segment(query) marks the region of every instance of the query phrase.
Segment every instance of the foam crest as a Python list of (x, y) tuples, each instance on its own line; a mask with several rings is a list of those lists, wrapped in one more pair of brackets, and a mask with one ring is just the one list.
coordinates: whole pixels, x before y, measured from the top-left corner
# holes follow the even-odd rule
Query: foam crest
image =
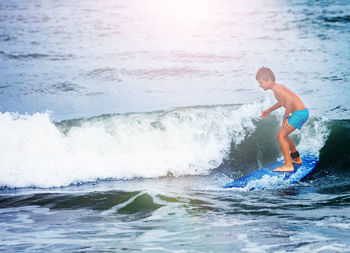
[(298, 146), (298, 148), (301, 152), (308, 153), (312, 153), (318, 156), (319, 156), (319, 152), (320, 150), (325, 144), (330, 133), (330, 129), (328, 128), (328, 124), (329, 120), (327, 118), (323, 117), (322, 118), (318, 118), (310, 119), (308, 121), (303, 127), (300, 134), (302, 135), (301, 141), (300, 142)]
[(249, 134), (256, 130), (253, 120), (260, 116), (261, 106), (254, 104), (239, 106), (234, 105), (179, 108), (171, 110), (148, 113), (138, 113), (96, 117), (91, 119), (75, 120), (78, 124), (70, 124), (69, 120), (65, 126), (51, 122), (49, 113), (38, 113), (31, 115), (21, 115), (6, 113), (0, 115), (0, 137), (2, 141), (0, 145), (0, 186), (25, 187), (29, 186), (50, 187), (64, 186), (69, 184), (110, 178), (119, 179), (129, 179), (137, 177), (157, 177), (167, 175), (169, 172), (176, 176), (185, 175), (205, 175), (212, 169), (220, 165), (229, 150), (231, 142), (239, 143)]

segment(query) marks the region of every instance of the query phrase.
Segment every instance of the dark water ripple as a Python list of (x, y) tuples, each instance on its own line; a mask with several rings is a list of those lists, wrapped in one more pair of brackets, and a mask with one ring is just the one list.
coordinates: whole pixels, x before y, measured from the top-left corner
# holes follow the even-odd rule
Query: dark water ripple
[(325, 22), (336, 23), (345, 23), (345, 24), (350, 22), (350, 15), (344, 15), (346, 16), (342, 16), (328, 17), (323, 17), (323, 18)]
[(2, 51), (0, 51), (0, 56), (1, 56), (6, 59), (23, 60), (29, 60), (27, 61), (35, 60), (46, 59), (54, 61), (64, 61), (73, 58), (74, 56), (70, 54), (66, 55), (50, 55), (37, 53), (23, 54), (16, 54), (6, 53)]
[(111, 191), (109, 192), (92, 192), (87, 194), (77, 195), (65, 194), (45, 193), (39, 194), (9, 197), (4, 196), (0, 196), (0, 208), (13, 207), (22, 207), (34, 205), (49, 208), (53, 210), (60, 209), (77, 209), (86, 208), (94, 210), (101, 210), (99, 211), (107, 210), (121, 203), (123, 203), (132, 197), (136, 196), (140, 192), (129, 192)]
[(88, 72), (86, 75), (91, 78), (91, 77), (100, 79), (101, 80), (114, 81), (121, 82), (122, 80), (120, 77), (120, 71), (116, 70), (118, 69), (110, 68), (99, 68)]
[(46, 88), (46, 92), (48, 92), (52, 94), (58, 94), (62, 93), (73, 92), (80, 93), (80, 92), (85, 89), (83, 87), (78, 85), (79, 84), (75, 84), (67, 82), (64, 82), (60, 83), (54, 84)]

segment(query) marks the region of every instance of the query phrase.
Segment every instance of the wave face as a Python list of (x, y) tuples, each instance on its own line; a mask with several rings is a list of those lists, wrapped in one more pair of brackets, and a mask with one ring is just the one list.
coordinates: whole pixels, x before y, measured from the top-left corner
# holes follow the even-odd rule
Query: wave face
[(330, 129), (330, 133), (327, 139), (325, 144), (320, 151), (319, 167), (324, 169), (318, 173), (320, 174), (327, 174), (331, 173), (339, 177), (343, 177), (345, 175), (349, 176), (350, 170), (350, 120), (334, 120), (329, 122), (327, 127)]
[[(240, 170), (240, 165), (256, 167), (275, 159), (280, 155), (275, 136), (280, 122), (280, 115), (270, 117), (268, 120), (260, 120), (259, 116), (263, 105), (249, 104), (247, 105), (200, 106), (145, 113), (137, 113), (106, 115), (85, 119), (77, 119), (58, 122), (51, 122), (49, 113), (38, 113), (31, 115), (22, 115), (7, 113), (0, 114), (0, 154), (0, 187), (57, 187), (105, 179), (115, 179), (150, 178), (171, 175), (177, 176), (188, 175), (207, 175), (216, 168), (229, 163), (234, 170)], [(311, 118), (300, 133), (293, 136), (297, 143), (299, 150), (318, 154), (327, 139), (329, 132), (325, 119)]]

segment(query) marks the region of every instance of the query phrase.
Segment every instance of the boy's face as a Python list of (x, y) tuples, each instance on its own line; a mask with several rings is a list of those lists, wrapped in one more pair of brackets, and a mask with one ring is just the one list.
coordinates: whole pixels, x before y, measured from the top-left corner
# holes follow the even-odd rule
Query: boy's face
[(270, 89), (272, 84), (272, 80), (270, 78), (267, 80), (265, 80), (261, 78), (262, 79), (258, 79), (259, 86), (265, 90)]

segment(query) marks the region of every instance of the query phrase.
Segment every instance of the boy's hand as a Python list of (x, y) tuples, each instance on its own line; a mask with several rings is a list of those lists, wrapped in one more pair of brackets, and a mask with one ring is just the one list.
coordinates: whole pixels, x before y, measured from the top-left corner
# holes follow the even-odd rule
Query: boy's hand
[(262, 112), (261, 117), (262, 118), (266, 119), (269, 115), (271, 112), (268, 110), (266, 110)]

